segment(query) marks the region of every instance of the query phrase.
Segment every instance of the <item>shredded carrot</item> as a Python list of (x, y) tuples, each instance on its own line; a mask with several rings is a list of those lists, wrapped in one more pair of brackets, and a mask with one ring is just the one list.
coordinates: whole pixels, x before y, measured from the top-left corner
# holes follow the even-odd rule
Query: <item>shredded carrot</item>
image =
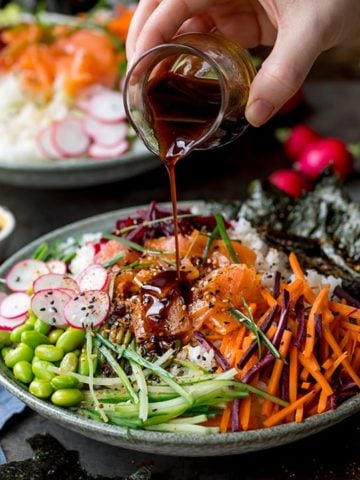
[(351, 317), (357, 320), (360, 320), (360, 309), (355, 308), (351, 306), (336, 302), (331, 301), (330, 303), (329, 301), (329, 306), (331, 310), (332, 311), (345, 316), (346, 317)]
[(295, 422), (300, 423), (303, 421), (304, 409), (303, 404), (296, 409), (295, 416)]
[(316, 390), (312, 390), (312, 391), (305, 395), (301, 397), (297, 400), (289, 405), (290, 406), (285, 407), (270, 417), (266, 419), (263, 423), (265, 427), (271, 427), (277, 425), (291, 413), (295, 411), (299, 407), (304, 405), (312, 399), (314, 398), (317, 393)]
[[(343, 353), (340, 348), (328, 326), (326, 325), (325, 324), (323, 331), (324, 337), (326, 341), (327, 341), (335, 354), (336, 355), (340, 357)], [(345, 357), (341, 362), (348, 374), (354, 381), (359, 388), (360, 386), (360, 379), (352, 367), (347, 357)]]
[[(270, 379), (268, 385), (267, 392), (274, 395), (278, 394), (279, 390), (279, 385), (284, 364), (283, 359), (277, 359), (275, 362)], [(290, 345), (292, 334), (289, 330), (285, 330), (283, 334), (279, 350), (280, 355), (284, 358), (286, 358)], [(273, 406), (273, 402), (269, 400), (265, 400), (262, 409), (262, 415), (269, 416), (271, 412)]]
[(332, 388), (325, 377), (320, 371), (320, 367), (316, 359), (312, 354), (310, 358), (306, 358), (303, 354), (299, 353), (299, 362), (309, 371), (311, 375), (317, 382), (322, 389), (329, 395), (333, 393), (333, 389)]
[(223, 413), (220, 424), (220, 431), (221, 433), (225, 433), (228, 429), (229, 424), (231, 415), (231, 404), (229, 403), (226, 407)]
[(291, 346), (290, 349), (290, 354), (289, 377), (289, 398), (291, 403), (295, 401), (297, 399), (298, 381), (298, 350), (295, 346)]
[(251, 416), (251, 406), (252, 404), (251, 399), (251, 395), (248, 396), (241, 401), (239, 414), (240, 416), (240, 423), (242, 430), (246, 431), (249, 429), (249, 425)]
[(305, 390), (309, 390), (311, 387), (311, 383), (309, 382), (304, 382), (301, 384), (301, 388)]
[(323, 287), (318, 295), (315, 300), (311, 309), (307, 325), (306, 342), (305, 340), (304, 357), (310, 357), (313, 351), (315, 343), (315, 314), (321, 312), (326, 304), (328, 299), (329, 285)]

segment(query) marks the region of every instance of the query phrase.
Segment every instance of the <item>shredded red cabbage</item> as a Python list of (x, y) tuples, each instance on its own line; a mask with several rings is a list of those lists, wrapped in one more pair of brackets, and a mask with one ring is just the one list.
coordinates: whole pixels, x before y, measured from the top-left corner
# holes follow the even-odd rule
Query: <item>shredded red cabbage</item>
[(217, 364), (221, 367), (223, 371), (229, 370), (230, 366), (228, 362), (222, 354), (213, 343), (209, 340), (202, 334), (198, 331), (194, 331), (193, 336), (198, 342), (199, 343), (204, 346), (207, 351), (211, 350), (211, 348), (214, 352), (214, 357)]
[(240, 401), (239, 399), (235, 399), (232, 403), (231, 408), (231, 416), (232, 432), (237, 432), (240, 430), (239, 419), (239, 415)]
[(295, 305), (295, 313), (298, 326), (297, 330), (297, 334), (293, 344), (300, 350), (302, 350), (305, 342), (306, 334), (306, 323), (305, 316), (304, 297), (300, 296)]
[(341, 299), (345, 299), (347, 301), (348, 305), (352, 306), (356, 308), (360, 308), (360, 301), (356, 299), (353, 297), (339, 286), (336, 286), (334, 290), (334, 293), (337, 297)]
[[(172, 215), (172, 209), (158, 205), (155, 201), (152, 201), (146, 210), (139, 210), (136, 217), (130, 217), (123, 219), (117, 221), (115, 235), (125, 228), (136, 226), (135, 228), (122, 235), (128, 239), (142, 245), (146, 240), (163, 236), (170, 236), (174, 235), (174, 225), (173, 218), (169, 219)], [(184, 235), (189, 235), (195, 229), (199, 230), (212, 231), (216, 225), (216, 221), (214, 215), (205, 216), (201, 215), (194, 215), (192, 216), (178, 219), (179, 232)], [(189, 209), (179, 209), (177, 214), (182, 215), (191, 213)], [(168, 219), (151, 225), (144, 225), (144, 223), (162, 219), (163, 217)], [(230, 227), (230, 223), (226, 223), (226, 227)]]

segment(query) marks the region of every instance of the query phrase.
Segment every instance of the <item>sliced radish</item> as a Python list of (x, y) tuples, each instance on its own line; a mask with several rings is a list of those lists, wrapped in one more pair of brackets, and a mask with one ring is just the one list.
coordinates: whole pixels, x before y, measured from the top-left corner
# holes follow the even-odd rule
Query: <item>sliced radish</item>
[(45, 274), (38, 278), (34, 281), (33, 288), (34, 292), (38, 292), (42, 290), (55, 289), (68, 289), (78, 291), (79, 287), (76, 281), (68, 275), (59, 274), (53, 273)]
[(8, 319), (14, 319), (27, 314), (30, 307), (30, 297), (25, 293), (21, 292), (17, 292), (9, 295), (4, 299), (2, 301), (0, 307), (0, 315)]
[(88, 152), (90, 156), (95, 159), (102, 159), (117, 158), (123, 155), (129, 148), (129, 144), (125, 139), (115, 146), (111, 147), (105, 147), (96, 143), (91, 145)]
[(71, 300), (72, 296), (62, 289), (50, 289), (48, 290), (43, 290), (36, 293), (31, 300), (31, 307), (34, 314), (44, 322), (53, 326), (65, 326), (67, 323), (64, 314), (64, 306)]
[(72, 116), (68, 116), (56, 123), (52, 131), (52, 139), (55, 146), (61, 153), (63, 157), (69, 158), (83, 156), (87, 151), (90, 144), (90, 138), (84, 131), (81, 120)]
[(93, 290), (84, 292), (76, 296), (67, 303), (64, 310), (65, 317), (69, 325), (75, 328), (85, 328), (89, 326), (96, 327), (105, 321), (108, 315), (110, 307), (110, 299), (108, 294), (104, 291)]
[(4, 292), (0, 291), (0, 307), (1, 305), (1, 304), (3, 301), (7, 296), (8, 295)]
[(90, 116), (89, 116), (84, 119), (83, 125), (86, 133), (94, 139), (96, 143), (102, 146), (107, 147), (114, 147), (127, 138), (129, 128), (127, 124), (124, 122), (115, 123), (111, 124), (107, 124), (99, 121)]
[(108, 123), (116, 123), (126, 119), (126, 115), (124, 106), (123, 101), (123, 95), (119, 92), (108, 90), (94, 95), (89, 101), (88, 112), (93, 117), (101, 122)]
[(40, 150), (45, 157), (55, 160), (59, 160), (63, 158), (63, 156), (59, 150), (55, 145), (53, 141), (53, 132), (54, 124), (50, 124), (39, 132), (37, 139), (37, 142)]
[(106, 269), (102, 265), (98, 264), (94, 264), (87, 267), (80, 275), (78, 279), (78, 282), (81, 292), (92, 290), (103, 290), (107, 286), (108, 280), (108, 274)]
[(40, 276), (50, 272), (45, 262), (39, 260), (31, 259), (25, 259), (15, 264), (9, 271), (6, 277), (6, 284), (8, 288), (16, 292), (24, 292), (31, 288), (34, 280)]
[(106, 90), (104, 86), (97, 84), (81, 92), (76, 98), (74, 103), (75, 107), (85, 112), (88, 110), (90, 100), (94, 95)]
[(18, 318), (12, 319), (6, 318), (0, 315), (0, 330), (12, 330), (19, 326), (21, 326), (27, 320), (28, 316), (28, 314), (27, 313), (22, 316), (16, 317)]
[(51, 260), (47, 262), (46, 263), (48, 268), (51, 273), (60, 274), (65, 274), (67, 270), (67, 267), (65, 262), (58, 260)]

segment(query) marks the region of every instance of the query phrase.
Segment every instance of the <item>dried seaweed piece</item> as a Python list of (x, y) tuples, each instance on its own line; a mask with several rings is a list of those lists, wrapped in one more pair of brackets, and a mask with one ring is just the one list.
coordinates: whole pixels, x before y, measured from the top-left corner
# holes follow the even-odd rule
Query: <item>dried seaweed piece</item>
[[(17, 462), (13, 462), (0, 466), (0, 480), (58, 480), (62, 479), (71, 480), (111, 480), (106, 477), (89, 475), (81, 466), (79, 460), (79, 454), (75, 451), (66, 450), (55, 438), (47, 434), (43, 435), (38, 434), (27, 440), (31, 447), (34, 453), (32, 459)], [(151, 472), (149, 468), (144, 467), (128, 477), (128, 480), (151, 480)], [(120, 480), (124, 478), (116, 477)]]
[(356, 297), (360, 297), (360, 205), (354, 203), (342, 188), (339, 179), (327, 171), (323, 175), (315, 186), (313, 191), (298, 199), (291, 198), (267, 182), (256, 181), (252, 184), (249, 197), (243, 204), (239, 211), (239, 216), (245, 218), (255, 226), (261, 235), (269, 244), (287, 252), (295, 251), (305, 268), (314, 268), (322, 273), (327, 275), (332, 274), (342, 278), (344, 287)]

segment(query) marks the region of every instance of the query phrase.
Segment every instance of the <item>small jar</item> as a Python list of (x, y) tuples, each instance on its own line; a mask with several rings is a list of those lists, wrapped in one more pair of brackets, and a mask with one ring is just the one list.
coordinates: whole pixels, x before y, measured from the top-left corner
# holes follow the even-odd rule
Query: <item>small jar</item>
[(209, 123), (207, 128), (191, 143), (191, 149), (207, 149), (225, 145), (240, 136), (248, 126), (245, 116), (245, 108), (248, 100), (250, 85), (256, 73), (249, 54), (235, 43), (218, 34), (189, 33), (177, 36), (170, 43), (157, 46), (149, 50), (139, 58), (129, 71), (125, 81), (124, 92), (125, 109), (129, 120), (133, 127), (150, 151), (159, 156), (160, 150), (159, 142), (153, 127), (153, 118), (147, 95), (149, 82), (166, 71), (181, 75), (188, 78), (218, 80), (221, 96), (218, 110)]

